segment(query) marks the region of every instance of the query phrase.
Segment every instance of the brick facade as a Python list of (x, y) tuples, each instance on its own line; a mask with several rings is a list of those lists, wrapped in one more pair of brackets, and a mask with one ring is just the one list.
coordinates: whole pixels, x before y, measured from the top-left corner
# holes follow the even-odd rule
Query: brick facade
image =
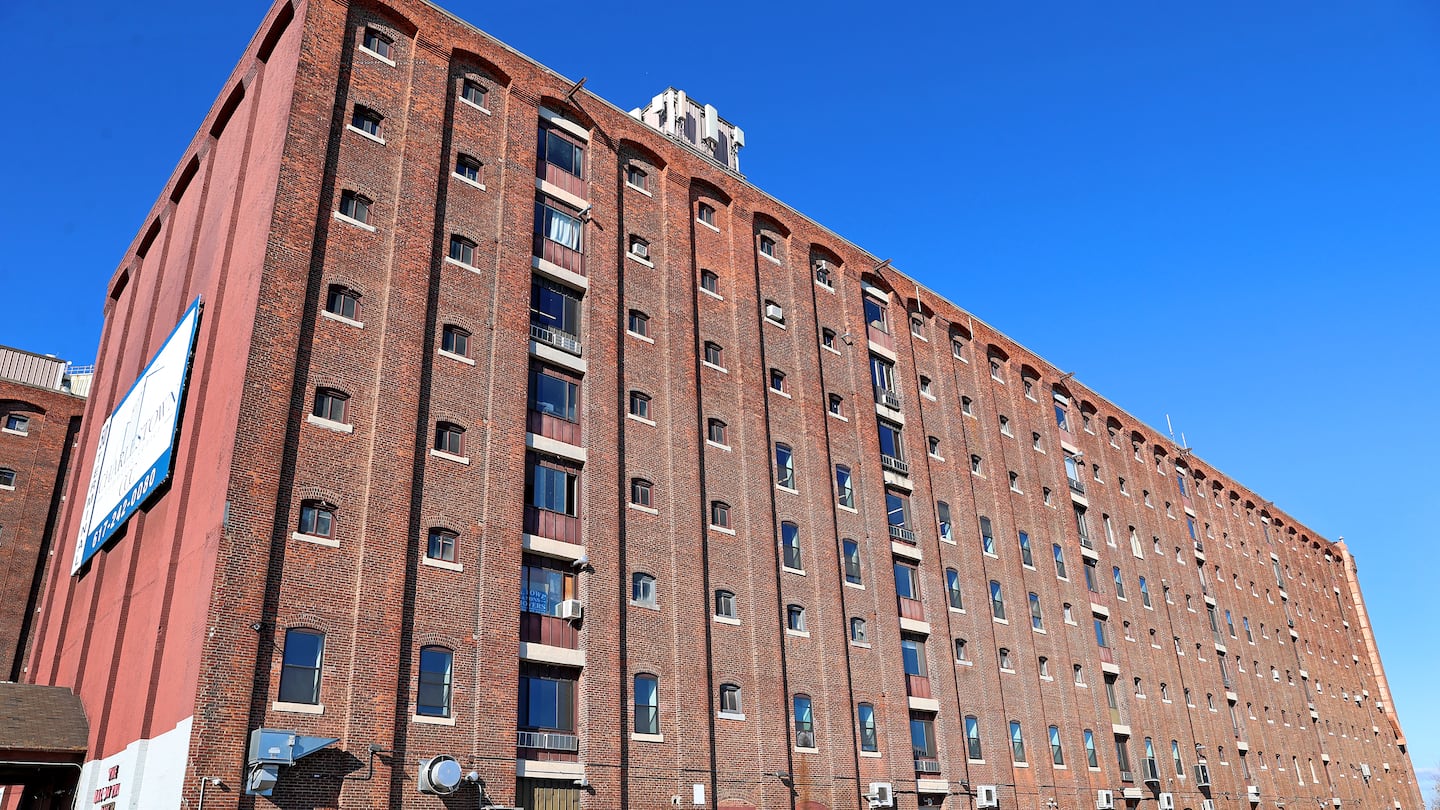
[[(182, 796), (193, 804), (200, 776), (221, 776), (233, 789), (205, 796), (216, 807), (436, 807), (443, 801), (416, 792), (418, 761), (452, 754), (499, 805), (597, 808), (690, 806), (698, 785), (704, 807), (857, 808), (873, 781), (894, 784), (896, 806), (970, 806), (979, 785), (997, 785), (1000, 808), (1089, 810), (1099, 789), (1115, 789), (1117, 807), (1153, 810), (1162, 791), (1181, 808), (1248, 808), (1247, 784), (1265, 801), (1418, 808), (1419, 794), (1343, 545), (1330, 542), (967, 313), (754, 188), (737, 175), (429, 5), (399, 0), (388, 5), (302, 2), (273, 8), (113, 281), (90, 424), (101, 422), (191, 299), (207, 300), (172, 486), (78, 577), (56, 575), (34, 661), (37, 682), (74, 686), (92, 714), (92, 758), (105, 758), (192, 719)], [(341, 740), (283, 772), (271, 800), (241, 797), (246, 734), (262, 726)], [(287, 629), (325, 634), (317, 702), (278, 701)], [(422, 716), (417, 700), (422, 646), (453, 653), (449, 716)], [(521, 575), (529, 565), (583, 605), (583, 621), (521, 610)], [(574, 717), (525, 724), (517, 695), (573, 682)], [(536, 371), (579, 385), (574, 422), (537, 405)], [(537, 158), (537, 134), (549, 129), (584, 152), (577, 175)], [(582, 249), (568, 252), (566, 223), (537, 240), (537, 201), (577, 218)], [(657, 680), (657, 734), (636, 727), (635, 676)], [(310, 418), (320, 388), (348, 394), (343, 424)], [(334, 511), (330, 537), (298, 531), (307, 503)], [(532, 299), (536, 284), (567, 287), (581, 321), (568, 324), (563, 304)], [(892, 407), (877, 403), (871, 357), (893, 362)], [(463, 454), (433, 452), (437, 422), (464, 428)], [(353, 318), (325, 312), (332, 286), (359, 294)], [(437, 528), (455, 535), (455, 560), (431, 559), (428, 535)], [(883, 462), (878, 418), (901, 427), (902, 450)], [(874, 707), (876, 751), (862, 750), (856, 706)], [(933, 758), (911, 750), (911, 719), (932, 724)], [(854, 507), (836, 504), (835, 465), (853, 471)], [(382, 116), (377, 138), (349, 127), (357, 105)], [(364, 224), (339, 214), (346, 191), (371, 201)], [(794, 487), (777, 486), (776, 445), (792, 450)], [(440, 350), (446, 325), (468, 333), (468, 357)], [(897, 594), (896, 562), (914, 567), (917, 600)], [(843, 541), (857, 544), (861, 582), (846, 584)], [(1144, 739), (1154, 739), (1159, 782), (1143, 782)], [(965, 716), (977, 718), (982, 757), (966, 757)], [(901, 642), (918, 642), (925, 675), (906, 671)], [(1194, 787), (1198, 743), (1214, 780), (1205, 795)], [(740, 686), (740, 713), (719, 711), (721, 684)], [(636, 574), (654, 578), (655, 600), (631, 603)], [(908, 499), (908, 519), (893, 530), (887, 494)], [(1027, 762), (1012, 762), (1009, 722), (1020, 723)], [(1117, 767), (1116, 732), (1128, 735), (1131, 781)], [(628, 503), (635, 478), (653, 483), (649, 507)], [(715, 616), (715, 591), (734, 593), (735, 617)], [(461, 154), (484, 164), (472, 182), (455, 172)], [(444, 806), (473, 806), (477, 787), (466, 783)], [(811, 699), (810, 732), (792, 713), (797, 695)], [(1096, 647), (1094, 617), (1109, 617), (1110, 648)], [(781, 537), (792, 523), (800, 550), (787, 566)], [(1048, 726), (1058, 728), (1065, 767), (1052, 765)], [(1086, 767), (1082, 730), (1094, 730), (1097, 767)], [(991, 618), (990, 581), (1004, 596), (1005, 621)], [(958, 576), (963, 606), (950, 608), (946, 569)], [(889, 320), (883, 331), (867, 324), (867, 296)], [(1083, 454), (1075, 488), (1067, 484), (1065, 455)], [(632, 391), (649, 396), (648, 416), (627, 413)], [(710, 525), (713, 501), (729, 505), (729, 527)], [(632, 309), (647, 315), (648, 336), (626, 330)], [(72, 485), (65, 526), (77, 520), (83, 494)], [(724, 442), (706, 441), (709, 419), (725, 422)], [(388, 56), (364, 47), (368, 31), (388, 41)], [(1030, 626), (1029, 593), (1036, 594), (1044, 632)], [(1085, 508), (1090, 547), (1082, 546), (1075, 505)], [(1084, 586), (1085, 559), (1096, 560), (1096, 593)], [(366, 782), (367, 744), (385, 747)], [(981, 549), (982, 516), (993, 530), (994, 554)], [(1117, 679), (1115, 711), (1106, 704), (1106, 670)], [(94, 427), (82, 434), (82, 465), (94, 451)], [(804, 610), (803, 628), (786, 629), (791, 605)], [(1029, 535), (1033, 566), (1023, 564), (1018, 532)], [(626, 182), (630, 165), (647, 173), (643, 189)], [(864, 642), (849, 639), (853, 618), (865, 620)], [(631, 254), (632, 236), (648, 242), (648, 258)], [(455, 235), (472, 247), (449, 259)], [(1069, 576), (1056, 577), (1057, 544)]]

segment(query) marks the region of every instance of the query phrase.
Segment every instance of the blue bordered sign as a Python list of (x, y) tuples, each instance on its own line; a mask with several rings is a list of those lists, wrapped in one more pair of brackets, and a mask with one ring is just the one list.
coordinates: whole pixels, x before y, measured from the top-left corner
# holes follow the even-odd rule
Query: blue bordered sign
[(166, 341), (101, 428), (76, 545), (71, 574), (76, 574), (124, 523), (171, 476), (174, 447), (203, 301), (197, 296)]

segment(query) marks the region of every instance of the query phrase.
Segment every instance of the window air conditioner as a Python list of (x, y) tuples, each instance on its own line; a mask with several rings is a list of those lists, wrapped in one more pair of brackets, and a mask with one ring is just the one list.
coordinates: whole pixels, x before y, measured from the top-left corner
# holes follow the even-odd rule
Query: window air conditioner
[(1114, 795), (1112, 790), (1104, 789), (1097, 791), (1097, 797), (1096, 804), (1097, 810), (1113, 810), (1114, 806)]
[(975, 804), (977, 808), (998, 808), (998, 798), (997, 787), (994, 785), (976, 785), (976, 793)]
[(1202, 799), (1201, 806), (1201, 810), (1215, 810), (1214, 799)]
[(1248, 800), (1252, 803), (1258, 803), (1261, 801), (1260, 788), (1258, 785), (1247, 786), (1247, 792)]
[(866, 797), (871, 808), (893, 807), (893, 784), (886, 782), (871, 782), (869, 786), (869, 792)]
[(1163, 792), (1158, 795), (1158, 802), (1159, 810), (1174, 810), (1175, 806), (1173, 793), (1167, 792)]
[(777, 304), (770, 303), (765, 306), (765, 314), (767, 318), (779, 322), (783, 322), (784, 318), (783, 313), (783, 308)]
[(632, 243), (631, 252), (638, 257), (648, 259), (649, 257), (648, 244), (638, 240)]
[(1199, 763), (1194, 766), (1196, 785), (1199, 788), (1208, 788), (1211, 784), (1208, 764), (1204, 763)]
[(579, 600), (563, 600), (559, 606), (559, 610), (560, 618), (570, 620), (578, 620), (583, 618), (583, 603)]

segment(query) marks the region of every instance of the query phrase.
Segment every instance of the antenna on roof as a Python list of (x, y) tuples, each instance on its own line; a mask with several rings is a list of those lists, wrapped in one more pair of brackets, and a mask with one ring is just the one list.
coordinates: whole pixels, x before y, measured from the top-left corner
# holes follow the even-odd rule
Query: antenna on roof
[(1170, 415), (1167, 413), (1165, 416), (1167, 424), (1167, 429), (1170, 437), (1173, 443), (1175, 443), (1175, 435), (1171, 421)]
[(573, 97), (585, 84), (589, 77), (583, 77), (566, 93), (565, 98), (567, 102), (573, 102)]

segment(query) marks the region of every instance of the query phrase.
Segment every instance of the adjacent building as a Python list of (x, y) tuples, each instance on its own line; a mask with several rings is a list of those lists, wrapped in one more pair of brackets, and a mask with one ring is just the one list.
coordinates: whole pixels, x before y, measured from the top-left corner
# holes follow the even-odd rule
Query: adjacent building
[[(66, 544), (45, 590), (28, 679), (79, 694), (91, 736), (77, 807), (197, 807), (851, 808), (936, 806), (1038, 810), (1247, 810), (1313, 806), (1417, 810), (1421, 801), (1348, 552), (951, 302), (750, 185), (738, 171), (743, 130), (673, 87), (628, 113), (421, 0), (363, 3), (284, 0), (270, 10), (108, 285), (97, 372), (59, 525)], [(152, 431), (106, 430), (137, 415)]]

